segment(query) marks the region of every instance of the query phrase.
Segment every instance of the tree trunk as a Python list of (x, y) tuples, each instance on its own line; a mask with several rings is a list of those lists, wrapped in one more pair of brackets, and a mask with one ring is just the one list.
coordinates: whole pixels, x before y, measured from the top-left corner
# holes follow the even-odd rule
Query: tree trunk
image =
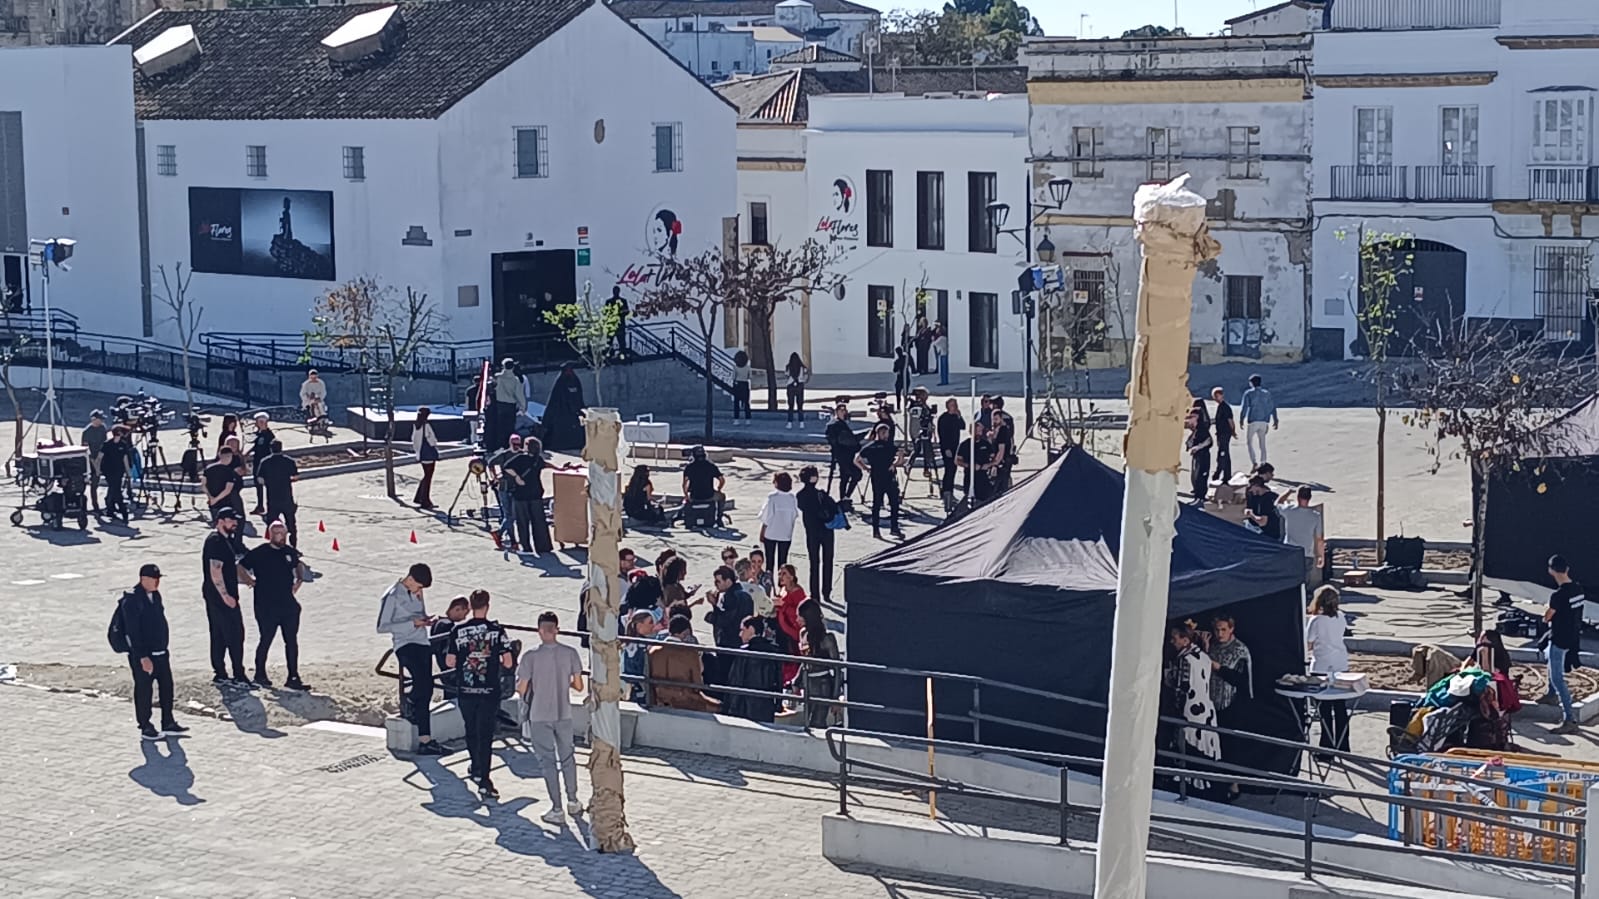
[(714, 403), (715, 390), (712, 375), (712, 360), (713, 350), (712, 341), (716, 316), (713, 308), (709, 321), (702, 328), (702, 335), (704, 339), (704, 364), (705, 396), (704, 441), (708, 443), (713, 435)]
[(750, 346), (752, 350), (758, 350), (753, 361), (754, 365), (764, 370), (766, 375), (767, 401), (767, 410), (775, 412), (780, 410), (778, 394), (775, 357), (775, 350), (771, 338), (770, 310), (763, 306), (749, 308), (750, 324)]
[(621, 730), (619, 703), (625, 688), (620, 676), (618, 552), (621, 536), (621, 515), (618, 443), (622, 424), (616, 409), (590, 408), (584, 414), (585, 442), (583, 457), (587, 461), (590, 532), (588, 551), (588, 578), (583, 595), (591, 642), (590, 667), (592, 672), (589, 696), (591, 752), (589, 762), (592, 793), (590, 805), (595, 839), (601, 852), (624, 853), (633, 851), (635, 845), (627, 830), (623, 776), (620, 756)]
[[(1376, 444), (1377, 452), (1376, 483), (1376, 563), (1379, 568), (1384, 564), (1385, 556), (1385, 452), (1386, 428), (1388, 412), (1380, 398), (1377, 410), (1379, 419)], [(1379, 396), (1382, 389), (1379, 385)]]
[(395, 423), (394, 406), (392, 388), (393, 376), (388, 374), (385, 378), (385, 406), (387, 425), (384, 443), (384, 466), (387, 495), (392, 499), (398, 499), (393, 444)]
[(190, 344), (192, 340), (192, 334), (183, 338), (182, 355), (184, 370), (184, 385), (189, 412), (193, 413), (195, 409), (194, 396), (192, 386), (192, 372), (191, 367)]
[(1485, 527), (1490, 485), (1490, 467), (1479, 462), (1473, 462), (1472, 466), (1479, 479), (1480, 487), (1474, 509), (1473, 545), (1474, 559), (1471, 584), (1473, 625), (1472, 635), (1480, 634), (1483, 630), (1484, 612), (1483, 582), (1484, 572)]

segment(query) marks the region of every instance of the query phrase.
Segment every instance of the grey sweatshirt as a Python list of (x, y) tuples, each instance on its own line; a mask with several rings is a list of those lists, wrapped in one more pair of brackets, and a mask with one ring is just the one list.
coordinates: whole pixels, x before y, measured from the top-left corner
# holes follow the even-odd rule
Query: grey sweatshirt
[(430, 646), (429, 631), (427, 627), (417, 627), (414, 620), (426, 617), (423, 599), (407, 590), (402, 581), (397, 581), (382, 598), (376, 625), (377, 632), (391, 634), (396, 649), (406, 645)]

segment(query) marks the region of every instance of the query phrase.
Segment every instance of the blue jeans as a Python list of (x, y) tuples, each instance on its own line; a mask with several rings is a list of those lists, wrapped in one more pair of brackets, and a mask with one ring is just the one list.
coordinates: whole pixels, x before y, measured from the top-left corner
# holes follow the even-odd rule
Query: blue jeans
[(509, 490), (502, 489), (497, 492), (501, 522), (497, 532), (503, 542), (510, 542), (514, 540), (514, 532), (515, 519), (511, 494)]
[(949, 384), (949, 365), (947, 353), (938, 355), (938, 370), (939, 378), (938, 385), (943, 386)]
[(1566, 657), (1568, 650), (1556, 646), (1551, 642), (1548, 651), (1548, 675), (1551, 687), (1561, 703), (1564, 721), (1576, 721), (1576, 716), (1572, 696), (1566, 681), (1565, 670)]

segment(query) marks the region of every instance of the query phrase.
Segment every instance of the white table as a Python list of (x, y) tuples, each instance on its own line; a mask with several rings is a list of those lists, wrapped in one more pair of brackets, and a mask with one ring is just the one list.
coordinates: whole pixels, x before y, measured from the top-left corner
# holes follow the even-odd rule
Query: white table
[(628, 458), (634, 457), (633, 447), (638, 444), (650, 444), (655, 451), (654, 456), (658, 459), (662, 457), (661, 448), (670, 443), (670, 422), (656, 422), (642, 417), (634, 422), (624, 422), (622, 426), (622, 438), (628, 445)]
[[(1360, 688), (1337, 688), (1329, 686), (1320, 688), (1276, 686), (1274, 691), (1290, 703), (1297, 720), (1301, 722), (1302, 740), (1307, 746), (1311, 746), (1310, 735), (1312, 718), (1319, 719), (1319, 706), (1320, 702), (1351, 701), (1365, 694), (1366, 690), (1363, 682)], [(1318, 765), (1315, 760), (1316, 752), (1312, 749), (1308, 751), (1311, 762), (1311, 769), (1324, 783), (1334, 763), (1344, 768), (1341, 757), (1335, 756), (1335, 761), (1324, 766)], [(1347, 722), (1344, 733), (1335, 733), (1328, 735), (1334, 747), (1342, 745), (1347, 735)], [(1306, 700), (1305, 716), (1301, 717), (1295, 700)]]

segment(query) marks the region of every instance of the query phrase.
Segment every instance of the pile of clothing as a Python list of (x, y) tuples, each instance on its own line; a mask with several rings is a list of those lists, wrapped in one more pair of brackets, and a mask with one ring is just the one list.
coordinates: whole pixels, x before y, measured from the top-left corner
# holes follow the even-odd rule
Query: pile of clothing
[(1504, 751), (1510, 747), (1510, 714), (1521, 707), (1516, 685), (1505, 672), (1488, 672), (1474, 665), (1468, 665), (1435, 681), (1412, 710), (1407, 725), (1390, 727), (1390, 749), (1397, 753), (1442, 752), (1455, 746)]

